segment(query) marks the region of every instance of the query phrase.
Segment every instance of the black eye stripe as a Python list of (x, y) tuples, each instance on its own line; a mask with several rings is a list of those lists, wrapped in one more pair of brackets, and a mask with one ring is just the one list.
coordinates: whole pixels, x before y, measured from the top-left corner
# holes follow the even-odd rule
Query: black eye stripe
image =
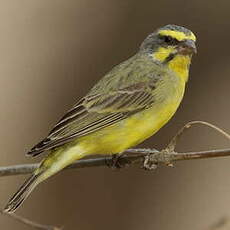
[(170, 36), (164, 36), (166, 35), (163, 36), (161, 35), (159, 36), (161, 40), (169, 45), (175, 45), (179, 43), (179, 41), (177, 39)]

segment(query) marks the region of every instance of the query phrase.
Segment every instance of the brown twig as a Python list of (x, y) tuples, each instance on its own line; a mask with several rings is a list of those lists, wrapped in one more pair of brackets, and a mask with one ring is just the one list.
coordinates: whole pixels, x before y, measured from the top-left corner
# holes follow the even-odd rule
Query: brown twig
[(34, 221), (32, 221), (26, 218), (19, 216), (15, 214), (12, 214), (6, 213), (0, 210), (0, 213), (7, 216), (12, 218), (28, 226), (30, 226), (34, 228), (34, 229), (45, 230), (61, 230), (61, 228), (54, 226), (46, 225), (38, 223)]
[(192, 121), (187, 123), (176, 133), (176, 134), (171, 140), (170, 142), (166, 148), (167, 149), (172, 152), (174, 151), (176, 146), (177, 142), (184, 132), (190, 128), (195, 125), (202, 125), (207, 126), (213, 129), (218, 132), (229, 140), (230, 140), (230, 135), (226, 132), (218, 127), (210, 123), (202, 121)]
[[(131, 149), (124, 152), (127, 153), (133, 153), (133, 154), (121, 156), (119, 159), (119, 164), (123, 165), (130, 164), (139, 164), (143, 162), (146, 156), (151, 156), (152, 161), (157, 164), (173, 162), (177, 161), (188, 160), (198, 159), (211, 158), (223, 157), (230, 156), (230, 147), (229, 149), (225, 149), (211, 150), (195, 152), (175, 153), (177, 152), (168, 153), (164, 151), (158, 151), (154, 149)], [(105, 156), (96, 158), (88, 159), (83, 159), (76, 162), (72, 164), (64, 169), (76, 169), (83, 168), (105, 166), (112, 164), (112, 158), (109, 156)], [(17, 175), (28, 174), (32, 173), (40, 164), (23, 164), (21, 165), (15, 165), (4, 167), (0, 167), (0, 177), (7, 176)]]
[[(230, 140), (230, 135), (221, 129), (214, 125), (207, 122), (201, 121), (192, 121), (183, 126), (172, 139), (165, 149), (161, 151), (154, 149), (129, 149), (125, 151), (123, 155), (119, 159), (119, 165), (134, 164), (140, 163), (144, 162), (144, 168), (149, 169), (153, 169), (159, 164), (165, 164), (170, 166), (172, 162), (184, 160), (200, 159), (209, 158), (219, 157), (230, 156), (230, 148), (228, 149), (210, 150), (198, 152), (191, 152), (179, 153), (175, 152), (175, 148), (178, 141), (182, 134), (188, 129), (195, 125), (199, 124), (204, 125), (210, 127), (226, 137)], [(112, 164), (113, 160), (111, 156), (103, 156), (95, 158), (79, 160), (65, 168), (70, 169), (101, 166), (106, 166)], [(28, 174), (34, 171), (40, 164), (25, 164), (23, 165), (17, 165), (2, 167), (0, 167), (0, 177), (14, 175)], [(127, 154), (131, 152), (133, 154)]]
[(230, 154), (230, 149), (220, 150), (211, 150), (207, 151), (197, 152), (179, 153), (175, 152), (175, 149), (178, 141), (184, 132), (195, 125), (204, 125), (209, 127), (213, 129), (225, 137), (229, 140), (230, 140), (230, 135), (226, 132), (218, 127), (210, 123), (202, 121), (192, 121), (187, 123), (176, 133), (176, 134), (171, 140), (165, 149), (164, 149), (160, 152), (156, 154), (150, 154), (146, 156), (145, 157), (144, 164), (144, 168), (150, 170), (155, 169), (159, 163), (163, 163), (169, 166), (173, 166), (172, 162), (180, 160), (187, 160), (196, 159), (209, 158), (216, 157), (229, 156)]

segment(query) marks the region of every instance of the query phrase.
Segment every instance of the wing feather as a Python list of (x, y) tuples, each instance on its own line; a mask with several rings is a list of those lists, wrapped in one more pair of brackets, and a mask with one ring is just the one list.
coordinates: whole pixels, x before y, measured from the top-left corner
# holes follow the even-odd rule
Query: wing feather
[(76, 138), (83, 136), (109, 126), (122, 120), (133, 114), (149, 107), (154, 103), (154, 97), (149, 88), (148, 82), (144, 83), (135, 84), (120, 90), (110, 92), (109, 94), (90, 95), (84, 98), (65, 114), (62, 118), (54, 127), (51, 131), (46, 139), (36, 145), (28, 154), (34, 156), (38, 155), (42, 152), (59, 146), (69, 142)]

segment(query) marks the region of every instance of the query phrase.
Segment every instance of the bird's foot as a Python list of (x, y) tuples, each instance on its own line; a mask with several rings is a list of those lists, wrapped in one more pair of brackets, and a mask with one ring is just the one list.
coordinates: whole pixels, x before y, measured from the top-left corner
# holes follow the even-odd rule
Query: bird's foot
[(120, 169), (125, 167), (129, 165), (131, 163), (126, 159), (122, 158), (123, 155), (124, 157), (125, 153), (119, 153), (117, 154), (112, 154), (111, 158), (107, 159), (106, 162), (106, 163), (109, 168), (116, 169)]
[(159, 152), (153, 154), (151, 153), (146, 155), (144, 159), (143, 168), (146, 170), (153, 170), (157, 168), (159, 164), (163, 164), (170, 167), (174, 167), (173, 166), (170, 156), (172, 155), (167, 151), (169, 150), (166, 149)]
[(158, 162), (152, 161), (152, 159), (151, 155), (153, 154), (149, 154), (147, 155), (146, 155), (144, 159), (143, 168), (146, 170), (153, 170), (157, 169), (158, 166), (157, 163)]

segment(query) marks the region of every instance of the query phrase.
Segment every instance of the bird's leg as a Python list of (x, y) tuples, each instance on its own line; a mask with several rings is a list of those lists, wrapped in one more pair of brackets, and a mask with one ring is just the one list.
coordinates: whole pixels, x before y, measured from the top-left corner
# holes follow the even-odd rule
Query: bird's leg
[(126, 153), (121, 152), (123, 153), (119, 153), (113, 154), (112, 153), (111, 158), (106, 160), (106, 164), (109, 165), (107, 166), (113, 169), (120, 169), (125, 167), (131, 163), (126, 159), (122, 158), (122, 155), (123, 157)]

